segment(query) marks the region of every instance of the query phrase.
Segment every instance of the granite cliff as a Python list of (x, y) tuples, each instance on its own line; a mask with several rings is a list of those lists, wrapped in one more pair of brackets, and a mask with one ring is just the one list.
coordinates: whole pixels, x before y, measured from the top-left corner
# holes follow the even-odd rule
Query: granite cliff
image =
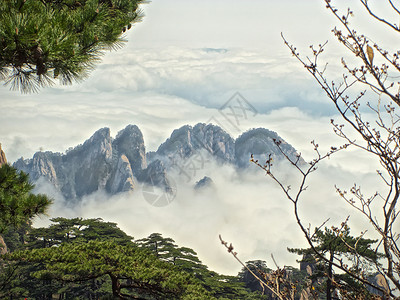
[(43, 177), (61, 191), (66, 199), (78, 199), (100, 189), (104, 189), (112, 194), (132, 190), (134, 189), (135, 181), (135, 177), (142, 172), (146, 165), (144, 141), (141, 131), (135, 126), (130, 125), (120, 131), (115, 139), (111, 138), (109, 128), (103, 128), (97, 131), (84, 143), (68, 151), (64, 154), (48, 152), (37, 152), (32, 159), (25, 160), (21, 159), (14, 163), (15, 167), (30, 174), (32, 180), (35, 181)]
[(95, 132), (88, 140), (65, 153), (38, 152), (30, 159), (20, 159), (14, 163), (15, 168), (29, 173), (33, 181), (43, 178), (49, 182), (64, 195), (67, 200), (77, 200), (98, 190), (104, 190), (111, 194), (130, 191), (134, 190), (138, 182), (158, 186), (169, 192), (171, 188), (168, 178), (168, 174), (179, 160), (185, 160), (200, 154), (216, 161), (221, 164), (231, 164), (241, 169), (250, 166), (249, 159), (251, 154), (261, 161), (270, 153), (278, 160), (284, 158), (273, 140), (279, 140), (284, 153), (293, 159), (296, 155), (297, 151), (274, 132), (263, 128), (249, 130), (235, 140), (218, 126), (200, 123), (193, 126), (186, 125), (173, 131), (170, 137), (154, 152), (146, 152), (143, 135), (139, 128), (134, 125), (129, 125), (118, 133), (115, 138), (111, 138), (109, 128), (102, 128)]

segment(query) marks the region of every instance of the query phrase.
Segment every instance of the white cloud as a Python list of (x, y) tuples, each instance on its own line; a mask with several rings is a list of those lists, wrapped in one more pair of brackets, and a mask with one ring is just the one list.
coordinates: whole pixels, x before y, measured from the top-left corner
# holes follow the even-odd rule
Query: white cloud
[[(299, 90), (299, 87), (310, 81), (299, 64), (291, 58), (288, 51), (286, 57), (272, 58), (264, 51), (253, 51), (229, 49), (225, 52), (211, 52), (206, 49), (194, 49), (170, 47), (164, 49), (136, 49), (108, 56), (95, 72), (91, 78), (81, 86), (77, 88), (94, 92), (121, 91), (119, 90), (134, 92), (149, 90), (179, 96), (206, 106), (219, 106), (217, 97), (227, 92), (254, 90), (262, 90), (264, 94), (263, 100), (267, 99), (271, 102), (281, 102), (287, 99), (282, 99), (281, 92), (289, 89), (288, 85), (293, 84), (292, 90)], [(288, 73), (293, 75), (289, 83), (286, 79)]]
[[(86, 218), (95, 218), (100, 217), (107, 221), (115, 222), (125, 231), (136, 238), (143, 238), (154, 232), (159, 232), (174, 239), (178, 245), (190, 247), (197, 251), (201, 260), (213, 270), (223, 273), (236, 274), (240, 269), (240, 265), (227, 253), (218, 240), (219, 233), (226, 240), (233, 243), (242, 260), (264, 259), (272, 268), (273, 266), (270, 256), (272, 252), (279, 265), (296, 265), (297, 256), (287, 252), (286, 247), (307, 247), (302, 233), (295, 222), (292, 205), (274, 182), (254, 165), (246, 172), (237, 173), (232, 166), (220, 166), (210, 162), (186, 183), (186, 177), (171, 174), (177, 183), (177, 196), (171, 204), (164, 207), (156, 207), (149, 204), (143, 196), (140, 185), (135, 192), (117, 195), (111, 197), (101, 192), (96, 193), (84, 198), (82, 202), (71, 207), (66, 205), (55, 193), (48, 189), (43, 190), (52, 195), (56, 195), (57, 200), (51, 211), (51, 217), (62, 216), (70, 217), (79, 216)], [(334, 183), (347, 188), (349, 183), (354, 179), (354, 175), (339, 168), (323, 164), (320, 170), (311, 177), (308, 191), (301, 198), (299, 213), (305, 226), (312, 224), (311, 228), (317, 227), (330, 217), (327, 226), (340, 224), (350, 214), (354, 215), (349, 222), (355, 236), (369, 226), (335, 194)], [(277, 165), (273, 172), (286, 184), (292, 183), (294, 192), (299, 178), (287, 165)], [(217, 188), (199, 193), (195, 193), (192, 188), (193, 184), (205, 175), (211, 176)], [(35, 226), (47, 224), (45, 220), (41, 220)], [(39, 191), (47, 185), (39, 185)]]
[[(332, 133), (329, 121), (334, 112), (325, 96), (284, 46), (280, 36), (280, 31), (304, 53), (312, 43), (318, 44), (331, 37), (330, 29), (336, 21), (324, 8), (324, 3), (297, 1), (234, 0), (208, 1), (169, 0), (153, 2), (145, 6), (146, 18), (129, 32), (127, 46), (118, 52), (106, 54), (103, 61), (84, 83), (71, 86), (44, 89), (37, 95), (21, 95), (0, 87), (0, 141), (11, 163), (21, 156), (28, 158), (40, 149), (61, 152), (84, 141), (96, 130), (105, 126), (110, 127), (113, 136), (128, 124), (136, 124), (143, 132), (147, 149), (153, 150), (171, 134), (172, 130), (183, 125), (212, 120), (220, 122), (234, 138), (249, 128), (264, 127), (275, 131), (302, 153), (308, 161), (314, 156), (310, 141), (315, 139), (325, 151), (343, 142)], [(286, 246), (304, 246), (301, 234), (293, 221), (292, 210), (288, 202), (263, 174), (240, 178), (229, 168), (211, 168), (212, 177), (218, 184), (218, 191), (212, 195), (194, 195), (188, 188), (180, 187), (177, 199), (167, 208), (156, 208), (147, 204), (139, 191), (131, 196), (119, 195), (106, 200), (102, 193), (87, 198), (79, 208), (68, 208), (57, 193), (50, 189), (42, 190), (58, 199), (52, 209), (52, 215), (62, 212), (67, 216), (101, 217), (117, 223), (125, 230), (139, 239), (157, 230), (173, 238), (181, 245), (192, 247), (199, 252), (200, 258), (217, 271), (233, 273), (240, 268), (218, 243), (217, 234), (221, 233), (225, 239), (233, 243), (243, 260), (254, 259), (269, 259), (269, 254), (273, 252), (279, 264), (294, 263), (295, 258), (286, 252)], [(350, 149), (328, 161), (315, 176), (301, 212), (313, 224), (317, 225), (330, 216), (333, 222), (341, 222), (345, 217), (342, 203), (334, 193), (333, 183), (347, 187), (360, 180), (370, 189), (376, 186), (373, 172), (377, 166), (355, 149)], [(219, 109), (238, 90), (257, 110), (259, 114), (240, 120), (237, 130), (221, 115)], [(328, 44), (330, 67), (335, 77), (338, 70), (337, 62), (344, 51), (333, 42)], [(355, 229), (363, 228), (364, 224), (357, 218), (352, 219)], [(384, 37), (392, 43), (392, 39), (372, 28), (375, 36)], [(350, 5), (348, 1), (336, 4)], [(209, 48), (226, 49), (214, 51)]]
[[(175, 128), (183, 125), (209, 121), (212, 117), (221, 118), (218, 109), (230, 99), (238, 90), (260, 114), (288, 105), (307, 108), (306, 103), (320, 102), (318, 93), (287, 92), (303, 90), (308, 81), (300, 75), (295, 75), (293, 81), (287, 83), (288, 69), (283, 68), (279, 74), (277, 65), (283, 65), (281, 60), (268, 58), (262, 52), (243, 50), (232, 50), (219, 52), (202, 49), (173, 48), (160, 53), (157, 49), (139, 50), (107, 56), (105, 60), (86, 82), (66, 88), (59, 87), (46, 89), (35, 95), (22, 95), (2, 90), (3, 96), (0, 105), (0, 110), (7, 112), (0, 120), (0, 130), (1, 142), (8, 158), (12, 162), (21, 156), (28, 157), (40, 149), (61, 152), (84, 141), (96, 130), (103, 127), (110, 127), (114, 135), (128, 124), (136, 124), (143, 130), (148, 148), (154, 150), (170, 133)], [(252, 118), (248, 123), (253, 122), (252, 127), (260, 127)]]

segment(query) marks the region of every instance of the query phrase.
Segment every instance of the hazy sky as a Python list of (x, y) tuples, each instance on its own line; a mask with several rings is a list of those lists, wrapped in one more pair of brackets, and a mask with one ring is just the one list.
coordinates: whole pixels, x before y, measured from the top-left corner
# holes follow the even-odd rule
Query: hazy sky
[[(142, 22), (132, 27), (126, 37), (128, 41), (124, 48), (116, 52), (107, 53), (88, 80), (80, 84), (42, 89), (38, 94), (23, 95), (0, 86), (0, 141), (9, 161), (13, 162), (20, 157), (31, 158), (36, 151), (43, 150), (62, 152), (85, 141), (99, 128), (110, 127), (113, 136), (128, 124), (135, 124), (143, 131), (147, 150), (153, 150), (170, 135), (173, 129), (186, 124), (221, 120), (219, 109), (238, 91), (258, 112), (241, 121), (240, 126), (224, 128), (234, 137), (252, 127), (264, 127), (275, 131), (305, 155), (306, 159), (312, 159), (311, 140), (316, 139), (326, 150), (337, 141), (328, 122), (335, 112), (323, 93), (285, 47), (280, 36), (281, 32), (302, 51), (307, 51), (310, 44), (322, 43), (329, 39), (326, 58), (333, 61), (332, 70), (336, 71), (342, 53), (332, 37), (331, 29), (335, 26), (335, 20), (326, 9), (323, 1), (313, 0), (217, 0), (156, 0), (143, 6), (145, 16)], [(52, 209), (53, 216), (62, 213), (69, 216), (99, 217), (120, 223), (122, 228), (138, 238), (155, 230), (167, 234), (184, 246), (194, 247), (199, 253), (201, 259), (217, 271), (235, 273), (240, 268), (218, 244), (217, 233), (225, 234), (229, 238), (235, 238), (235, 246), (244, 259), (269, 259), (272, 252), (281, 263), (295, 263), (296, 256), (286, 254), (286, 246), (295, 247), (302, 239), (291, 214), (291, 208), (280, 193), (270, 185), (262, 174), (239, 180), (230, 168), (216, 169), (210, 166), (209, 171), (222, 187), (216, 195), (194, 196), (184, 188), (174, 204), (164, 210), (148, 206), (139, 195), (114, 197), (112, 209), (102, 195), (90, 197), (79, 208), (67, 212), (59, 202)], [(334, 194), (334, 178), (343, 183), (349, 178), (352, 185), (356, 178), (365, 179), (375, 167), (351, 149), (347, 154), (328, 161), (317, 185), (324, 188), (316, 189), (309, 199), (306, 215), (315, 217), (315, 211), (324, 212), (315, 223), (332, 213), (334, 220), (340, 220), (343, 210)], [(354, 1), (336, 1), (342, 5), (356, 5)], [(356, 14), (355, 23), (363, 21), (363, 14)], [(199, 237), (193, 237), (194, 230), (200, 232)], [(191, 196), (196, 202), (184, 202)]]
[(325, 41), (330, 35), (331, 24), (323, 21), (331, 18), (319, 1), (260, 1), (203, 1), (172, 0), (168, 1), (156, 1), (143, 5), (145, 16), (143, 22), (136, 25), (127, 33), (127, 45), (120, 51), (107, 53), (88, 80), (81, 84), (43, 89), (39, 94), (25, 95), (10, 91), (5, 87), (0, 87), (1, 110), (7, 112), (0, 120), (1, 141), (10, 161), (14, 161), (21, 156), (29, 157), (41, 148), (56, 151), (61, 151), (82, 141), (100, 127), (109, 126), (114, 133), (131, 123), (137, 124), (145, 133), (149, 147), (153, 149), (170, 134), (171, 129), (186, 123), (205, 122), (214, 114), (213, 109), (219, 109), (235, 92), (239, 92), (261, 113), (270, 113), (283, 107), (297, 107), (303, 112), (322, 116), (330, 113), (330, 105), (321, 97), (321, 93), (303, 71), (284, 46), (280, 35), (281, 31), (293, 42), (306, 49), (310, 43)]

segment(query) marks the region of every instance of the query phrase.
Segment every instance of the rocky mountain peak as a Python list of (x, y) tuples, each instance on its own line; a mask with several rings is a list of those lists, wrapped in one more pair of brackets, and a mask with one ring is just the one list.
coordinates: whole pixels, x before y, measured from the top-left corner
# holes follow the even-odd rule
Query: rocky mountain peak
[(123, 192), (130, 191), (134, 190), (135, 186), (134, 178), (130, 162), (126, 155), (122, 154), (119, 158), (115, 169), (111, 178), (107, 183), (107, 189), (111, 194), (115, 194), (119, 192)]
[(232, 162), (234, 158), (234, 139), (220, 127), (210, 124), (199, 123), (193, 127), (192, 134), (194, 142), (196, 149), (204, 149), (217, 158), (221, 159), (227, 162)]
[(206, 151), (211, 155), (224, 161), (231, 162), (234, 158), (234, 141), (231, 136), (224, 131), (219, 127), (211, 124), (198, 123), (194, 127), (187, 125), (173, 131), (170, 137), (162, 144), (161, 144), (156, 153), (159, 156), (173, 156), (177, 155), (182, 158), (187, 158), (194, 154), (197, 151)]
[(191, 143), (191, 136), (192, 126), (186, 125), (180, 128), (173, 131), (170, 137), (165, 142), (161, 144), (156, 152), (157, 155), (163, 156), (167, 156), (178, 155), (182, 157), (189, 157), (193, 151), (193, 147)]
[(124, 130), (119, 131), (113, 143), (114, 149), (121, 155), (125, 155), (131, 165), (132, 171), (134, 175), (138, 175), (141, 171), (147, 167), (146, 158), (146, 154), (144, 141), (142, 133), (139, 128), (135, 125), (128, 125)]
[(30, 175), (33, 180), (37, 180), (42, 176), (58, 188), (58, 181), (57, 174), (55, 169), (54, 162), (57, 164), (57, 159), (60, 156), (51, 152), (38, 152), (34, 154), (34, 155), (30, 163), (32, 167), (31, 168)]
[[(91, 160), (93, 158), (98, 155), (102, 156), (107, 160), (111, 160), (112, 156), (112, 139), (110, 133), (110, 128), (103, 128), (96, 131), (89, 139), (85, 141), (83, 145), (75, 148), (76, 152), (80, 152), (91, 153), (87, 158)], [(70, 153), (73, 154), (75, 153)]]
[(264, 128), (255, 128), (247, 131), (237, 138), (235, 142), (235, 161), (237, 166), (241, 168), (249, 166), (249, 160), (252, 153), (255, 158), (261, 161), (265, 161), (268, 159), (268, 155), (271, 154), (273, 158), (278, 160), (284, 157), (274, 141), (279, 141), (281, 142), (280, 146), (286, 155), (293, 159), (296, 159), (297, 151), (293, 147), (282, 139), (277, 133)]

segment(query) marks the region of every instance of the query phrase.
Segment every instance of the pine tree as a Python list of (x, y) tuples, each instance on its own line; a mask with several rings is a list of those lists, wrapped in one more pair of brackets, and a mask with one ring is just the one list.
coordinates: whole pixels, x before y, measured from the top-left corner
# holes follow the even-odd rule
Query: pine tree
[(43, 248), (55, 246), (58, 246), (62, 243), (74, 242), (79, 243), (85, 243), (91, 240), (99, 240), (103, 241), (108, 240), (112, 240), (117, 243), (123, 245), (130, 244), (133, 238), (128, 235), (119, 228), (118, 228), (116, 223), (110, 222), (104, 222), (101, 218), (91, 219), (73, 218), (71, 219), (59, 217), (50, 219), (53, 223), (47, 228), (35, 228), (31, 229), (28, 238), (28, 242), (26, 246), (31, 249), (36, 248)]
[(159, 233), (152, 233), (149, 237), (135, 241), (140, 247), (148, 249), (152, 252), (161, 260), (171, 263), (176, 266), (182, 270), (193, 274), (199, 279), (203, 280), (207, 276), (209, 272), (207, 268), (200, 260), (197, 256), (197, 253), (193, 249), (186, 247), (178, 247), (175, 242), (172, 238), (165, 238)]
[[(34, 217), (45, 213), (53, 200), (44, 195), (36, 195), (32, 193), (34, 186), (29, 181), (29, 176), (23, 172), (19, 172), (8, 164), (4, 164), (0, 168), (0, 241), (2, 253), (14, 250), (22, 246), (23, 242), (21, 240), (26, 235), (26, 231), (30, 228), (31, 221)], [(5, 262), (1, 259), (0, 268), (0, 297), (5, 298), (12, 299), (15, 288), (21, 290), (14, 285), (20, 281), (14, 279), (20, 275), (20, 269), (17, 264)], [(8, 241), (10, 248), (7, 248)]]
[[(262, 291), (263, 287), (261, 286), (259, 281), (245, 268), (243, 267), (241, 271), (238, 275), (240, 281), (245, 283), (245, 286), (252, 291)], [(265, 274), (272, 271), (271, 269), (267, 267), (266, 262), (261, 260), (253, 260), (255, 261), (250, 261), (246, 262), (246, 266), (252, 271), (256, 274), (260, 275), (261, 278), (263, 278)]]
[(234, 276), (228, 276), (222, 275), (208, 269), (208, 267), (202, 263), (193, 249), (186, 247), (179, 247), (172, 238), (165, 238), (159, 233), (153, 233), (146, 238), (134, 241), (139, 247), (149, 250), (160, 260), (168, 263), (185, 273), (191, 274), (203, 288), (209, 292), (214, 297), (221, 300), (230, 299), (264, 299), (266, 298), (259, 293), (254, 293), (246, 288), (244, 283)]
[(57, 247), (53, 247), (22, 251), (16, 251), (6, 256), (7, 260), (36, 264), (41, 266), (31, 275), (42, 281), (54, 280), (67, 283), (86, 282), (107, 276), (111, 282), (110, 290), (114, 299), (214, 299), (189, 273), (183, 272), (171, 264), (158, 259), (146, 249), (139, 248), (134, 245), (120, 245), (112, 241), (92, 240), (86, 243), (63, 243)]
[(70, 84), (74, 81), (80, 81), (86, 77), (105, 50), (117, 49), (121, 47), (123, 42), (123, 33), (135, 23), (141, 21), (142, 15), (138, 5), (144, 0), (8, 0), (0, 2), (0, 14), (1, 18), (0, 27), (0, 80), (11, 85), (11, 89), (20, 91), (24, 93), (37, 92), (40, 88), (53, 84), (53, 80), (58, 78), (61, 84)]
[(165, 238), (159, 233), (153, 233), (146, 238), (137, 240), (135, 242), (142, 247), (148, 249), (154, 253), (159, 259), (170, 262), (173, 262), (174, 258), (173, 254), (176, 250), (177, 246), (172, 238)]
[[(340, 229), (333, 226), (332, 230), (326, 227), (324, 231), (320, 229), (316, 229), (312, 240), (316, 244), (315, 249), (310, 248), (302, 249), (296, 249), (288, 248), (289, 252), (295, 253), (303, 256), (301, 263), (312, 266), (310, 271), (311, 275), (310, 277), (313, 282), (320, 282), (320, 278), (325, 280), (321, 286), (326, 290), (320, 292), (325, 294), (327, 300), (332, 300), (335, 289), (339, 290), (341, 294), (356, 295), (366, 297), (367, 291), (365, 287), (352, 278), (345, 274), (335, 274), (334, 271), (333, 263), (338, 261), (342, 264), (352, 264), (350, 267), (353, 272), (365, 277), (369, 266), (377, 264), (380, 254), (370, 248), (377, 241), (361, 237), (354, 237), (350, 235), (350, 229), (345, 222)], [(316, 250), (320, 254), (324, 255), (327, 259), (323, 260), (316, 254)]]
[(111, 222), (105, 222), (101, 219), (63, 218), (54, 218), (51, 225), (46, 228), (32, 228), (29, 233), (25, 249), (8, 254), (5, 258), (9, 265), (8, 271), (15, 265), (20, 266), (16, 271), (18, 275), (11, 284), (7, 284), (9, 294), (2, 294), (0, 280), (0, 296), (8, 296), (21, 297), (25, 295), (37, 299), (46, 299), (56, 294), (65, 299), (97, 299), (101, 297), (114, 297), (122, 299), (140, 297), (145, 297), (149, 295), (160, 298), (169, 298), (208, 299), (209, 294), (190, 272), (185, 272), (179, 267), (169, 262), (163, 261), (148, 249), (140, 248), (132, 241), (133, 239)]
[(34, 185), (30, 183), (28, 174), (18, 170), (7, 164), (5, 164), (0, 167), (0, 234), (4, 232), (11, 227), (17, 227), (28, 222), (34, 217), (45, 213), (53, 201), (45, 195), (41, 194), (36, 195), (32, 193)]

